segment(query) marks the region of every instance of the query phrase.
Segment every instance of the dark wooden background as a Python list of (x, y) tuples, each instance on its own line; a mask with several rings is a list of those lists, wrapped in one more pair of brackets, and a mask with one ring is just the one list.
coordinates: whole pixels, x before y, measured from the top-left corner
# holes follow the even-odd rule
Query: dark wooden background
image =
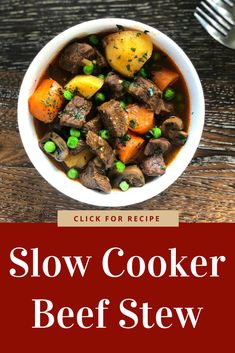
[(104, 17), (123, 17), (139, 20), (153, 26), (166, 33), (183, 48), (194, 64), (202, 81), (206, 100), (206, 122), (202, 139), (195, 157), (185, 172), (170, 188), (160, 195), (148, 201), (129, 207), (131, 209), (176, 209), (181, 211), (180, 221), (193, 222), (235, 222), (235, 52), (220, 45), (207, 35), (193, 17), (194, 8), (200, 2), (196, 0), (155, 0), (151, 1), (139, 0), (86, 0), (76, 1), (46, 0), (42, 1), (0, 0), (0, 175), (0, 222), (55, 222), (57, 209), (90, 209), (95, 208), (72, 200), (53, 189), (35, 170), (25, 153), (20, 140), (17, 123), (17, 98), (21, 82), (28, 65), (40, 49), (55, 35), (71, 26), (86, 20)]

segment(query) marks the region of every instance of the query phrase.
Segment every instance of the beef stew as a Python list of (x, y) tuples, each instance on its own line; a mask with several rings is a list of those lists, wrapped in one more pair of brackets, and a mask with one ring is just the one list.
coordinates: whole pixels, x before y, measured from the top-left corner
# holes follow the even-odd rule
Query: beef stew
[(29, 109), (33, 115), (41, 149), (69, 178), (80, 182), (86, 187), (108, 193), (115, 187), (125, 192), (131, 187), (141, 187), (153, 177), (159, 177), (166, 172), (167, 167), (187, 140), (189, 121), (189, 94), (183, 77), (176, 64), (159, 48), (155, 47), (147, 33), (131, 30), (120, 29), (116, 32), (96, 34), (69, 43), (59, 54), (53, 62), (48, 64), (48, 69), (29, 101)]

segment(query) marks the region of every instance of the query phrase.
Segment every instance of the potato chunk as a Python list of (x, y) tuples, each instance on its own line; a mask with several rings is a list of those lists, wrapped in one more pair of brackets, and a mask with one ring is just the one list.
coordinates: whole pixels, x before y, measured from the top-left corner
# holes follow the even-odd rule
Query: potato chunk
[(92, 157), (95, 155), (87, 148), (87, 149), (82, 150), (82, 151), (75, 155), (71, 155), (71, 154), (66, 158), (64, 162), (68, 168), (70, 168), (74, 167), (80, 169), (84, 168)]
[(66, 89), (72, 92), (76, 92), (84, 97), (89, 99), (90, 98), (103, 86), (104, 80), (95, 76), (89, 75), (77, 75), (66, 84), (65, 89)]
[(115, 70), (121, 74), (127, 77), (133, 77), (136, 72), (138, 72), (145, 63), (152, 55), (153, 47), (152, 41), (148, 35), (142, 32), (138, 31), (126, 30), (128, 31), (123, 31), (114, 33), (109, 35), (104, 38), (105, 50), (106, 58), (110, 66)]

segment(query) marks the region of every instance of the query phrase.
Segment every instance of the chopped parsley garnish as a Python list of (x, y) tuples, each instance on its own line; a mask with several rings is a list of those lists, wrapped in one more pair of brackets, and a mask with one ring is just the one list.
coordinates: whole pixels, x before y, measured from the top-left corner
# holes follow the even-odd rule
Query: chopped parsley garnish
[(138, 37), (142, 35), (142, 34), (143, 33), (137, 32), (136, 36)]
[(152, 89), (151, 87), (147, 89), (147, 93), (151, 98), (154, 94), (154, 92), (153, 87)]
[(58, 113), (58, 118), (60, 119), (61, 118), (63, 114), (63, 110), (60, 110)]
[(132, 59), (128, 59), (128, 62), (132, 62)]
[(118, 48), (114, 43), (113, 47), (114, 49), (118, 49)]
[(129, 87), (131, 83), (132, 82), (126, 81), (128, 80), (123, 80), (122, 84), (124, 88), (129, 88)]
[(118, 29), (119, 30), (124, 30), (125, 29), (122, 25), (116, 24), (116, 26)]
[(175, 124), (171, 122), (167, 123), (166, 124), (168, 129), (170, 129), (174, 130), (175, 128)]
[(129, 134), (127, 132), (120, 140), (121, 145), (125, 146), (127, 141), (129, 141), (131, 138)]
[(146, 34), (150, 32), (147, 30), (144, 31), (145, 35)]
[(77, 112), (75, 115), (75, 119), (79, 120), (84, 116), (80, 113), (82, 112)]
[(127, 70), (130, 71), (131, 71), (131, 68), (129, 63), (128, 65), (126, 65)]
[(129, 125), (133, 130), (135, 128), (137, 124), (136, 120), (132, 119), (129, 123)]
[(179, 134), (180, 141), (181, 140), (185, 142), (187, 138), (185, 135), (181, 134)]
[(130, 47), (131, 51), (135, 52), (136, 50), (136, 48), (131, 48)]
[(147, 57), (148, 53), (146, 52), (143, 54), (143, 58), (147, 59)]
[(42, 100), (41, 102), (47, 107), (53, 107), (53, 108), (57, 107), (57, 102), (56, 100), (51, 98), (52, 97), (47, 97), (47, 98)]
[(116, 58), (119, 59), (121, 58), (121, 55), (120, 55)]

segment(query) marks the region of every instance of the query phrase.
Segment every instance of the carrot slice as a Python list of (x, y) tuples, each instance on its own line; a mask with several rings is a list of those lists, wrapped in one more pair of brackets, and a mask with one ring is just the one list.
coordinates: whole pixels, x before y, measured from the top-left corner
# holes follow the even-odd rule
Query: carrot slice
[(129, 129), (134, 132), (141, 135), (146, 133), (151, 129), (154, 127), (154, 112), (151, 111), (147, 109), (143, 106), (141, 106), (137, 104), (132, 104), (127, 106), (128, 116), (128, 121)]
[(156, 85), (163, 91), (169, 86), (171, 85), (179, 78), (179, 74), (176, 72), (174, 72), (166, 68), (163, 68), (159, 71), (157, 71), (153, 73), (153, 80)]
[(62, 90), (62, 86), (61, 86), (54, 80), (48, 79), (44, 79), (29, 99), (29, 110), (32, 115), (39, 120), (45, 123), (49, 123), (53, 121), (56, 117), (64, 102)]
[(129, 140), (127, 140), (124, 144), (118, 143), (117, 150), (117, 152), (121, 161), (126, 164), (127, 163), (134, 159), (135, 157), (138, 153), (145, 141), (144, 139), (136, 135), (129, 131), (128, 132)]

